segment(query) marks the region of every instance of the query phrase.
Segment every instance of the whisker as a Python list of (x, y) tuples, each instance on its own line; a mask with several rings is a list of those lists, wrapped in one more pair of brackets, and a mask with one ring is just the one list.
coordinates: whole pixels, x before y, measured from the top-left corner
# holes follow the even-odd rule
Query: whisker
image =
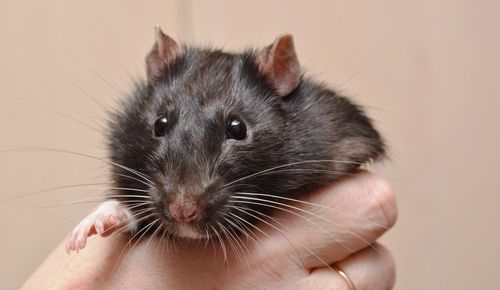
[[(262, 230), (251, 223), (242, 218), (238, 216), (233, 213), (229, 212), (230, 215), (239, 220), (254, 228), (254, 229), (258, 231), (265, 236), (270, 239), (272, 239), (271, 236), (270, 236)], [(234, 205), (226, 205), (226, 207), (232, 208), (236, 208), (235, 207)]]
[[(136, 208), (139, 207), (151, 204), (151, 202), (147, 201), (136, 202), (128, 201), (127, 202), (128, 204), (132, 204), (130, 205), (126, 205), (128, 210), (131, 210)], [(132, 218), (134, 216), (133, 212), (132, 214)], [(143, 210), (145, 210), (144, 208)]]
[[(272, 208), (284, 211), (292, 214), (301, 218), (305, 220), (312, 225), (316, 227), (325, 233), (330, 237), (335, 240), (335, 242), (345, 248), (349, 253), (353, 253), (354, 251), (342, 243), (333, 235), (322, 227), (318, 225), (318, 224), (303, 216), (295, 212), (276, 206), (266, 204), (257, 202), (245, 201), (238, 201), (245, 204), (251, 204), (263, 206)], [(334, 224), (338, 226), (335, 222)], [(343, 228), (346, 230), (348, 229)]]
[[(239, 210), (244, 213), (249, 215), (266, 224), (277, 230), (282, 234), (283, 234), (290, 244), (295, 248), (287, 236), (286, 232), (285, 232), (277, 227), (266, 221), (258, 217), (247, 212), (247, 211), (243, 210), (239, 207), (235, 207), (235, 209)], [(302, 246), (300, 246), (304, 249), (310, 254), (312, 255), (333, 272), (334, 271), (332, 267), (325, 261), (310, 249), (308, 247)], [(271, 219), (278, 224), (285, 228), (286, 228), (283, 224), (278, 221), (270, 216), (251, 209), (246, 208), (248, 209), (246, 210), (250, 210)], [(302, 267), (305, 269), (302, 262)]]
[[(165, 222), (164, 220), (160, 226), (163, 230), (162, 235), (161, 233), (160, 239), (155, 251), (155, 256), (158, 257), (159, 249), (161, 249), (160, 257), (163, 257), (163, 250), (165, 246), (164, 245), (165, 241), (166, 243), (166, 235), (167, 231), (165, 227)], [(167, 245), (168, 247), (168, 244)]]
[(290, 172), (309, 173), (324, 173), (338, 175), (354, 175), (355, 173), (341, 171), (331, 170), (320, 169), (302, 168), (293, 168), (289, 169), (282, 169), (264, 173), (258, 176), (267, 175), (281, 173), (286, 172)]
[(346, 211), (344, 211), (315, 203), (309, 202), (302, 200), (291, 198), (276, 195), (260, 193), (238, 192), (236, 194), (255, 196), (264, 196), (279, 199), (295, 202), (307, 205), (314, 206), (331, 211), (342, 213), (361, 220), (365, 221), (374, 225), (379, 226), (387, 230), (390, 229), (384, 225), (365, 218), (354, 215)]
[(69, 51), (66, 51), (67, 54), (81, 66), (85, 68), (85, 69), (89, 71), (97, 77), (111, 88), (117, 93), (120, 93), (120, 90), (114, 85), (95, 70), (90, 67)]
[(86, 127), (102, 135), (102, 136), (106, 136), (107, 134), (103, 131), (92, 126), (82, 121), (64, 113), (54, 110), (39, 104), (21, 98), (17, 98), (4, 96), (0, 96), (0, 98), (4, 99), (13, 100), (15, 101), (24, 103), (52, 113), (72, 121), (78, 124)]
[[(235, 239), (237, 238), (239, 242), (242, 255), (245, 259), (247, 266), (248, 270), (251, 266), (247, 256), (251, 254), (251, 252), (247, 245), (248, 241), (249, 241), (248, 236), (249, 236), (247, 232), (243, 230), (237, 225), (231, 221), (231, 217), (227, 216), (223, 217), (224, 221), (232, 226), (233, 227), (229, 227), (229, 231), (230, 229), (234, 235)], [(247, 237), (247, 243), (244, 242), (237, 233), (234, 229), (236, 229)], [(259, 244), (255, 243), (256, 247), (257, 246)], [(240, 266), (244, 266), (243, 264)]]
[(209, 233), (206, 227), (204, 229), (205, 233), (205, 237), (203, 238), (204, 240), (204, 249), (206, 249), (208, 245), (209, 241), (210, 243), (210, 238), (211, 238)]
[(320, 159), (318, 160), (308, 160), (297, 162), (290, 163), (282, 165), (277, 166), (257, 172), (227, 183), (225, 186), (228, 186), (237, 182), (253, 177), (261, 175), (264, 173), (270, 172), (274, 170), (282, 168), (301, 164), (314, 163), (320, 163), (324, 162), (335, 163), (342, 163), (351, 164), (362, 165), (362, 163), (350, 161), (336, 160), (330, 159), (332, 160), (326, 160)]
[[(233, 213), (229, 212), (230, 215), (250, 226), (256, 230), (258, 231), (269, 239), (272, 239), (272, 237), (264, 231), (255, 225), (241, 217), (240, 217)], [(284, 233), (282, 233), (285, 239), (289, 242), (296, 254), (299, 260), (300, 261), (296, 261), (297, 263), (300, 267), (305, 268), (302, 261), (301, 261), (297, 251), (294, 245), (289, 239), (288, 235)], [(233, 208), (245, 214), (252, 216), (252, 214), (247, 213), (245, 210), (240, 207), (232, 205), (231, 205), (227, 207)], [(273, 261), (274, 264), (274, 259), (271, 257), (270, 261)], [(256, 219), (259, 220), (259, 218)]]
[(55, 187), (54, 187), (37, 191), (25, 193), (12, 197), (10, 197), (6, 199), (0, 200), (0, 203), (8, 202), (11, 201), (28, 197), (30, 196), (48, 192), (53, 191), (55, 191), (65, 189), (82, 187), (100, 185), (112, 184), (110, 183), (88, 183), (84, 184), (66, 185), (63, 186)]
[[(157, 228), (150, 237), (146, 243), (145, 248), (144, 246), (145, 250), (149, 245), (150, 241), (155, 238), (157, 234), (161, 229), (163, 224), (165, 223), (163, 222), (159, 224)], [(161, 218), (156, 219), (159, 221), (160, 219)]]
[(144, 181), (140, 179), (136, 178), (135, 177), (124, 174), (116, 173), (111, 173), (109, 174), (115, 176), (119, 176), (123, 177), (128, 178), (141, 183), (147, 186), (151, 186), (151, 184), (147, 183)]
[[(100, 198), (93, 198), (83, 199), (75, 201), (59, 204), (48, 206), (38, 206), (30, 205), (33, 207), (38, 208), (51, 209), (60, 208), (66, 206), (76, 205), (83, 204), (91, 204), (99, 202), (102, 202), (102, 197)], [(135, 201), (119, 201), (122, 203), (130, 203), (135, 204), (139, 202)], [(154, 204), (154, 202), (150, 201), (142, 201), (139, 203), (144, 204)]]
[(89, 98), (94, 102), (99, 105), (102, 109), (107, 110), (106, 106), (105, 106), (100, 102), (93, 96), (88, 92), (81, 87), (74, 81), (66, 75), (54, 65), (55, 64), (50, 63), (50, 67), (56, 72), (69, 83), (79, 91), (85, 95)]
[[(246, 232), (240, 230), (242, 229), (240, 228), (231, 221), (231, 217), (226, 216), (222, 218), (229, 224), (233, 226), (232, 227), (228, 227), (230, 231), (231, 231), (241, 244), (241, 245), (245, 247), (247, 253), (250, 253), (250, 250), (247, 245), (248, 241), (250, 240), (247, 240), (247, 242), (244, 242), (236, 230), (240, 231), (240, 232), (246, 236)], [(245, 253), (243, 250), (241, 251), (244, 253)]]
[[(236, 216), (227, 216), (223, 218), (236, 229), (237, 229), (244, 234), (247, 238), (247, 242), (251, 240), (256, 247), (263, 255), (268, 257), (269, 261), (277, 268), (280, 268), (280, 265), (277, 265), (275, 259), (268, 254), (264, 249), (265, 248), (263, 244), (260, 240), (258, 236), (253, 232), (244, 224), (239, 220), (234, 219), (235, 217)], [(248, 253), (250, 253), (250, 251), (246, 245), (245, 248), (246, 248)], [(241, 225), (244, 229), (241, 228), (237, 225)], [(233, 219), (235, 220), (231, 221), (231, 218)]]
[(224, 259), (225, 264), (228, 260), (228, 256), (227, 254), (225, 245), (220, 235), (216, 229), (211, 225), (210, 226), (214, 233), (217, 237), (222, 248)]
[(85, 157), (103, 162), (108, 163), (106, 164), (112, 165), (125, 170), (136, 175), (136, 176), (140, 177), (154, 187), (154, 183), (150, 180), (143, 174), (135, 170), (123, 165), (98, 157), (83, 153), (63, 149), (44, 147), (29, 147), (21, 149), (0, 150), (0, 153), (24, 152), (41, 152), (46, 151), (51, 152), (68, 154), (78, 156)]
[[(280, 206), (284, 206), (313, 216), (322, 220), (329, 223), (332, 223), (337, 226), (350, 233), (364, 242), (369, 246), (373, 248), (374, 250), (379, 251), (379, 250), (364, 238), (358, 234), (351, 230), (339, 224), (329, 220), (319, 215), (309, 211), (294, 206), (279, 202), (267, 200), (259, 198), (251, 197), (233, 196), (230, 198), (241, 199), (246, 199), (248, 204), (248, 200), (252, 200), (256, 201), (267, 202), (272, 204), (276, 204)], [(272, 206), (261, 203), (256, 203), (257, 205), (261, 205), (270, 207), (289, 212), (302, 218), (307, 221), (308, 219), (292, 211), (287, 210), (280, 207)], [(349, 250), (352, 254), (352, 250), (351, 250), (334, 238), (332, 234), (317, 225), (313, 222), (317, 227), (321, 229), (330, 236), (332, 237), (341, 245), (347, 250)]]
[[(128, 248), (131, 244), (134, 239), (142, 232), (144, 233), (140, 236), (142, 237), (154, 223), (160, 219), (158, 219), (154, 221), (145, 226), (132, 236), (125, 245), (122, 250), (117, 260), (117, 263), (121, 262), (122, 257), (124, 253), (127, 249), (131, 250), (137, 243), (137, 241), (132, 247)], [(146, 215), (146, 216), (139, 219), (137, 221), (143, 220), (151, 217), (155, 215), (156, 214), (154, 211), (153, 213)], [(125, 257), (122, 264), (126, 262), (126, 257)], [(116, 270), (117, 271), (119, 270), (119, 266)]]
[[(252, 236), (256, 238), (257, 239), (259, 239), (257, 235), (252, 231), (248, 227), (247, 225), (243, 224), (240, 220), (236, 220), (234, 217), (226, 215), (228, 222), (236, 228), (245, 235), (247, 240), (247, 244), (251, 241), (256, 245), (257, 245), (256, 242), (258, 241), (252, 241)], [(251, 234), (253, 234), (252, 235), (248, 235)]]
[(353, 79), (368, 66), (377, 55), (379, 53), (380, 47), (378, 47), (373, 53), (365, 62), (364, 64), (355, 71), (342, 82), (338, 85), (336, 85), (337, 89), (338, 90), (342, 89), (347, 83)]
[(288, 212), (302, 218), (312, 224), (319, 228), (331, 237), (338, 243), (351, 253), (353, 253), (353, 251), (343, 244), (338, 241), (331, 233), (325, 230), (321, 227), (303, 216), (298, 214), (295, 212), (284, 209), (280, 207), (268, 205), (263, 203), (258, 203), (248, 202), (248, 200), (260, 201), (261, 202), (266, 202), (283, 206), (311, 215), (324, 221), (330, 223), (332, 223), (337, 226), (348, 232), (362, 241), (368, 246), (372, 247), (374, 250), (379, 251), (379, 250), (364, 238), (358, 234), (351, 230), (345, 227), (338, 223), (329, 220), (319, 215), (309, 211), (293, 206), (284, 203), (273, 201), (252, 197), (234, 196), (230, 198), (241, 199), (246, 199), (245, 203), (255, 204), (278, 209), (284, 211)]
[(229, 154), (235, 148), (233, 143), (229, 149), (227, 149), (227, 150), (223, 157), (217, 162), (217, 161), (213, 164), (214, 166), (210, 169), (211, 175), (209, 176), (213, 176), (212, 175), (214, 168), (217, 168), (217, 170), (215, 170), (215, 173), (220, 173), (218, 174), (222, 175), (233, 166), (229, 166), (224, 172), (219, 172), (220, 168), (220, 167), (226, 159)]
[[(95, 196), (97, 197), (95, 198), (100, 197), (103, 199), (110, 198), (114, 198), (116, 199), (125, 197), (132, 198), (139, 198), (152, 200), (152, 197), (148, 195), (143, 195), (125, 194), (106, 194), (102, 196)], [(120, 200), (120, 202), (125, 202), (122, 200)]]
[[(131, 214), (131, 218), (137, 223), (141, 221), (154, 215), (155, 214), (154, 212), (150, 214), (143, 217), (137, 218), (139, 216), (143, 214), (149, 212), (151, 212), (155, 209), (151, 208), (147, 208), (145, 209), (139, 210), (134, 213)], [(131, 221), (129, 220), (128, 222), (124, 223), (116, 224), (110, 227), (103, 232), (107, 233), (114, 229), (115, 233), (122, 231), (130, 225)], [(141, 206), (143, 204), (131, 207), (130, 208), (132, 209)]]
[(247, 240), (246, 244), (248, 244), (251, 240), (257, 247), (260, 243), (261, 246), (258, 236), (248, 228), (249, 227), (241, 222), (241, 221), (237, 220), (232, 216), (227, 216), (227, 214), (224, 218), (228, 223), (246, 236)]
[(218, 225), (222, 232), (226, 238), (226, 242), (227, 240), (231, 248), (235, 254), (237, 258), (239, 263), (243, 266), (242, 259), (235, 244), (233, 240), (230, 236), (229, 233), (225, 227), (219, 222), (217, 222)]
[[(113, 195), (109, 194), (104, 195), (88, 199), (88, 201), (91, 201), (95, 199), (97, 202), (97, 199), (102, 201), (106, 198), (127, 198), (125, 197), (132, 198), (152, 199), (150, 196), (146, 195), (141, 195), (119, 194)], [(126, 188), (112, 187), (110, 188), (86, 188), (86, 190), (108, 190), (113, 189), (127, 191), (142, 191), (137, 189), (131, 188)], [(42, 208), (55, 208), (59, 207), (59, 205), (53, 206), (38, 206), (30, 205), (30, 206)], [(64, 203), (61, 205), (67, 205), (78, 204), (76, 203), (71, 202), (69, 203)], [(149, 191), (145, 191), (143, 192), (147, 192)], [(83, 200), (83, 201), (87, 201), (87, 200)]]
[[(247, 237), (247, 243), (243, 242), (240, 237), (239, 239), (244, 246), (245, 244), (245, 247), (248, 253), (250, 253), (250, 249), (248, 248), (246, 244), (250, 241), (254, 242), (256, 246), (257, 244), (257, 242), (247, 233), (248, 229), (246, 226), (246, 230), (240, 227), (239, 226), (236, 222), (233, 222), (232, 217), (225, 215), (227, 216), (223, 217), (224, 221), (231, 225), (232, 227), (236, 229), (240, 232)], [(236, 232), (233, 231), (237, 237), (238, 236)]]
[[(247, 269), (251, 268), (250, 267), (250, 263), (248, 259), (248, 257), (245, 253), (249, 254), (251, 252), (250, 251), (247, 245), (238, 234), (235, 230), (237, 228), (228, 227), (227, 230), (231, 232), (234, 235), (232, 235), (235, 241), (239, 247), (241, 251), (242, 257), (247, 259), (242, 259), (245, 260), (247, 265)], [(230, 222), (230, 217), (227, 217), (227, 216), (223, 218), (226, 222)]]

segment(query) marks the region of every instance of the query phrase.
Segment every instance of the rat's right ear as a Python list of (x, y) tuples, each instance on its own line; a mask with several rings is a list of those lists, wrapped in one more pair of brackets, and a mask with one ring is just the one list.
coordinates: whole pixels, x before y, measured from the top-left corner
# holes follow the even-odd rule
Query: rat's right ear
[(181, 53), (181, 49), (177, 42), (170, 37), (163, 33), (163, 32), (159, 26), (155, 26), (155, 35), (156, 41), (153, 47), (149, 53), (146, 58), (146, 65), (148, 82), (151, 83), (156, 79), (161, 76), (162, 73), (164, 73), (170, 63), (176, 59)]

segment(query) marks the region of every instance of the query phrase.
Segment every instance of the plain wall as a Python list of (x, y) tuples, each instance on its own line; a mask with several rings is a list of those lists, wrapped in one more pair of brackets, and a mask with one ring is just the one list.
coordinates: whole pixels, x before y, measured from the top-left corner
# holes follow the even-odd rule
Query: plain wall
[[(363, 104), (388, 141), (391, 159), (376, 166), (375, 170), (391, 182), (397, 195), (400, 214), (398, 224), (381, 239), (393, 252), (398, 266), (398, 289), (500, 289), (499, 269), (500, 253), (500, 176), (499, 172), (500, 108), (500, 1), (419, 0), (397, 1), (181, 1), (25, 1), (3, 0), (0, 5), (0, 148), (43, 147), (62, 148), (104, 157), (104, 138), (99, 134), (105, 115), (104, 107), (111, 107), (131, 86), (131, 78), (143, 75), (143, 59), (153, 42), (152, 26), (159, 24), (171, 35), (180, 40), (198, 44), (212, 44), (236, 50), (251, 44), (262, 46), (271, 43), (277, 35), (287, 32), (294, 35), (300, 60), (309, 72)], [(0, 252), (0, 289), (16, 289), (90, 209), (104, 193), (107, 179), (105, 163), (90, 158), (43, 150), (32, 152), (1, 152), (0, 157), (0, 200), (43, 189), (78, 184), (82, 186), (35, 194), (25, 198), (0, 203), (0, 226), (2, 233)]]

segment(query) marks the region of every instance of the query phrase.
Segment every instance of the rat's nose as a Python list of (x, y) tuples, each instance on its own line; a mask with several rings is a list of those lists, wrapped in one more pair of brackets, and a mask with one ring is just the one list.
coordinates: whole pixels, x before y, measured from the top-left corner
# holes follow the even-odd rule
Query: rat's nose
[(183, 223), (190, 223), (198, 219), (198, 218), (200, 214), (200, 210), (199, 206), (193, 203), (176, 203), (174, 202), (169, 205), (169, 209), (172, 216), (176, 221)]

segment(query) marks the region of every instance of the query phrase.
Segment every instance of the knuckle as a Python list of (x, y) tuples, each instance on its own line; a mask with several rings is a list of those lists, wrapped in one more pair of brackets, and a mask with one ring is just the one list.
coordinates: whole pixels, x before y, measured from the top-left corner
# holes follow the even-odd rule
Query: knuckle
[(366, 249), (362, 255), (362, 259), (357, 261), (365, 260), (365, 265), (362, 269), (354, 270), (354, 264), (351, 265), (354, 282), (359, 289), (393, 289), (396, 282), (396, 266), (392, 254), (383, 246), (375, 242), (374, 248)]
[(395, 285), (396, 281), (396, 264), (394, 259), (390, 251), (385, 247), (379, 244), (376, 244), (376, 247), (379, 251), (382, 264), (385, 265), (384, 278), (386, 286), (386, 289), (393, 289)]
[(381, 225), (386, 229), (392, 227), (395, 223), (397, 219), (397, 209), (395, 197), (392, 187), (386, 180), (377, 177), (373, 179), (371, 185), (372, 189), (370, 210), (374, 214), (378, 216), (377, 220), (381, 220)]

